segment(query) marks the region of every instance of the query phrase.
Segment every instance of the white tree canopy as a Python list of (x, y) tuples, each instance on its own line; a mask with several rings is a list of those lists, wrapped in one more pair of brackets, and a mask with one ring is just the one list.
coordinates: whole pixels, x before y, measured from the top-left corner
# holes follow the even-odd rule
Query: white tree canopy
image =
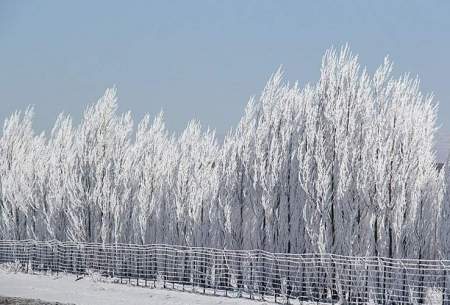
[(162, 112), (152, 121), (147, 114), (134, 130), (131, 113), (118, 114), (116, 88), (108, 89), (98, 102), (87, 107), (80, 125), (72, 126), (71, 116), (60, 114), (51, 133), (35, 135), (32, 128), (33, 109), (12, 114), (5, 122), (0, 141), (0, 239), (53, 239), (108, 243), (168, 243), (238, 249), (258, 248), (276, 252), (297, 253), (315, 252), (354, 255), (379, 255), (393, 257), (450, 258), (450, 228), (449, 163), (441, 173), (437, 170), (433, 143), (436, 130), (436, 107), (431, 96), (420, 93), (418, 80), (407, 75), (396, 78), (391, 75), (392, 65), (387, 58), (372, 76), (360, 67), (357, 57), (345, 46), (340, 51), (330, 50), (324, 54), (319, 81), (303, 88), (284, 82), (281, 68), (272, 75), (259, 97), (251, 99), (237, 127), (219, 144), (214, 131), (203, 129), (198, 121), (192, 121), (180, 135), (170, 134), (165, 127)]

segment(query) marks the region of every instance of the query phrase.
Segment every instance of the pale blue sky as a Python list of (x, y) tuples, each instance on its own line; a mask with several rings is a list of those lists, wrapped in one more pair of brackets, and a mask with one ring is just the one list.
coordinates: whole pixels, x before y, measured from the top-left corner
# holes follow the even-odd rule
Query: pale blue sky
[(421, 78), (423, 92), (433, 92), (440, 104), (438, 122), (442, 130), (439, 142), (439, 153), (441, 157), (450, 137), (450, 13), (450, 1), (196, 1), (2, 1), (0, 7), (0, 121), (16, 109), (23, 109), (30, 104), (35, 105), (37, 130), (49, 129), (60, 111), (70, 112), (77, 121), (86, 105), (95, 101), (107, 86), (118, 85), (120, 110), (131, 110), (139, 121), (145, 113), (155, 114), (163, 108), (168, 126), (173, 131), (181, 131), (190, 119), (195, 118), (223, 134), (238, 122), (248, 98), (260, 92), (270, 74), (283, 64), (288, 81), (300, 80), (300, 85), (317, 80), (322, 55), (328, 47), (349, 43), (353, 52), (359, 54), (361, 63), (373, 71), (387, 53), (395, 63), (395, 73), (409, 72)]

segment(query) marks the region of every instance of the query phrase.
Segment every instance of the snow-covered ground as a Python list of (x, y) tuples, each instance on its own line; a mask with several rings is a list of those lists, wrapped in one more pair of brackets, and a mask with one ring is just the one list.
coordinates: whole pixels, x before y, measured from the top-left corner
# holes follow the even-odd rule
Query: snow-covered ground
[(57, 276), (45, 275), (38, 275), (0, 271), (0, 295), (5, 296), (30, 298), (67, 303), (74, 303), (78, 305), (134, 305), (153, 304), (151, 305), (181, 304), (185, 305), (190, 304), (218, 304), (261, 305), (270, 303), (244, 299), (210, 296), (164, 289), (156, 289), (140, 287), (96, 281), (91, 278), (84, 278), (76, 282), (76, 276), (72, 275), (61, 275)]

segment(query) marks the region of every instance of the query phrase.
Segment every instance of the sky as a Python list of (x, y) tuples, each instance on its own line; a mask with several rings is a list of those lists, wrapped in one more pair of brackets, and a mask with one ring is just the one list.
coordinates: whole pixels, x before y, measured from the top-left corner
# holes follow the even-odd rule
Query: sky
[(439, 128), (437, 143), (438, 159), (444, 159), (450, 143), (450, 14), (450, 1), (263, 1), (46, 1), (16, 1), (2, 0), (0, 4), (0, 121), (15, 111), (33, 104), (35, 111), (35, 128), (39, 131), (50, 129), (60, 112), (70, 113), (77, 123), (88, 104), (94, 103), (103, 93), (106, 88), (115, 85), (118, 90), (120, 111), (132, 111), (136, 123), (147, 113), (153, 116), (163, 109), (168, 128), (175, 132), (181, 132), (191, 119), (198, 119), (203, 126), (213, 128), (221, 136), (237, 124), (249, 98), (260, 93), (271, 74), (282, 64), (286, 78), (291, 82), (298, 81), (301, 86), (318, 80), (321, 59), (325, 50), (333, 46), (338, 48), (347, 43), (355, 54), (359, 55), (361, 65), (373, 72), (387, 54), (393, 62), (395, 75), (406, 73), (420, 76), (422, 92), (434, 94), (436, 103), (439, 103), (437, 124)]

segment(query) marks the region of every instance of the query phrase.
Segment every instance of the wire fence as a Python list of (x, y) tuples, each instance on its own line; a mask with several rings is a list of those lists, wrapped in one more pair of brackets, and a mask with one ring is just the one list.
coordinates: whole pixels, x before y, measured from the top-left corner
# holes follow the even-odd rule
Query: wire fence
[(450, 261), (438, 260), (393, 259), (377, 257), (354, 257), (326, 254), (293, 254), (271, 253), (260, 250), (225, 250), (209, 248), (175, 246), (159, 244), (145, 245), (81, 243), (68, 242), (23, 240), (19, 241), (3, 240), (0, 244), (0, 264), (16, 263), (25, 272), (62, 272), (83, 275), (93, 273), (119, 281), (141, 286), (159, 287), (207, 294), (246, 298), (292, 304), (307, 301), (327, 303), (368, 304), (450, 304), (449, 291), (450, 279), (449, 275)]

